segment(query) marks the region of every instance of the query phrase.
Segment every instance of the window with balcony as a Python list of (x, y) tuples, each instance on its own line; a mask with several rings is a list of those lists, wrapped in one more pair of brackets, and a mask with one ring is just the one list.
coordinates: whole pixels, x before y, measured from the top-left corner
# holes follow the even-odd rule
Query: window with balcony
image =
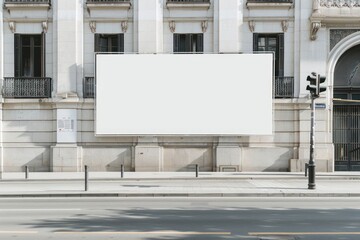
[(277, 34), (266, 34), (254, 33), (254, 41), (253, 50), (256, 52), (273, 52), (274, 56), (275, 64), (274, 69), (275, 67), (275, 76), (283, 76), (284, 74), (284, 34), (281, 33)]
[(293, 6), (294, 2), (294, 0), (247, 0), (246, 6), (249, 8), (262, 8), (266, 7), (285, 8), (290, 8)]
[(123, 53), (124, 51), (124, 34), (95, 34), (95, 52), (114, 52)]
[(188, 8), (192, 9), (194, 8), (198, 9), (202, 9), (206, 10), (210, 8), (211, 2), (210, 0), (167, 0), (166, 2), (166, 6), (169, 8)]
[(45, 34), (29, 35), (15, 34), (15, 77), (45, 77)]
[(85, 2), (90, 3), (127, 3), (131, 1), (129, 0), (88, 0)]
[(3, 97), (8, 98), (47, 98), (51, 97), (52, 86), (50, 78), (45, 77), (45, 34), (27, 35), (29, 34), (14, 34), (14, 50), (15, 55), (14, 57), (15, 61), (14, 68), (14, 77), (5, 77), (3, 84)]
[(173, 48), (173, 52), (176, 53), (184, 53), (195, 52), (202, 53), (203, 51), (203, 34), (174, 34)]
[(254, 52), (272, 52), (274, 57), (274, 65), (275, 77), (273, 86), (274, 88), (274, 97), (279, 98), (289, 98), (293, 97), (294, 81), (294, 77), (284, 77), (284, 34), (282, 33), (270, 34), (254, 33), (253, 40), (253, 48)]

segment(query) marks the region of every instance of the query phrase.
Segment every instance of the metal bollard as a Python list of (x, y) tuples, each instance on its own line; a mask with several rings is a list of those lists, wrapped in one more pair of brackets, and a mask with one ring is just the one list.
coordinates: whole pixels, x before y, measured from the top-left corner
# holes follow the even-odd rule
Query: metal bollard
[(196, 178), (198, 178), (199, 171), (199, 167), (197, 163), (195, 166), (196, 166), (196, 170), (195, 168), (196, 172)]
[(89, 166), (85, 165), (85, 191), (88, 191), (88, 167)]
[(305, 177), (307, 177), (308, 169), (308, 163), (305, 163)]
[(125, 177), (124, 176), (124, 166), (125, 165), (121, 164), (121, 178)]
[(29, 167), (27, 166), (25, 166), (25, 179), (28, 179), (29, 175)]

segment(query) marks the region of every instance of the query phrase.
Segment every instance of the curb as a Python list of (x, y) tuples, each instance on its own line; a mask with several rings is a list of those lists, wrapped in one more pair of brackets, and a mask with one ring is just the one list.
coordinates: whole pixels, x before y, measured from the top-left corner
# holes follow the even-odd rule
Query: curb
[[(206, 181), (212, 180), (216, 181), (221, 180), (305, 180), (309, 178), (304, 176), (288, 177), (203, 177), (199, 176), (198, 178), (194, 177), (180, 178), (119, 178), (89, 178), (89, 181), (178, 181), (197, 180), (201, 181), (202, 180), (208, 180)], [(47, 181), (51, 182), (70, 181), (84, 181), (84, 178), (60, 179), (45, 179), (34, 178), (36, 179), (29, 178), (27, 179), (21, 178), (17, 179), (0, 179), (0, 183), (3, 182), (34, 182)], [(360, 176), (351, 176), (347, 177), (341, 176), (331, 176), (333, 177), (325, 176), (316, 176), (316, 180), (360, 180)]]
[(280, 197), (290, 197), (288, 198), (297, 197), (339, 197), (337, 198), (346, 197), (360, 197), (360, 193), (28, 193), (14, 194), (0, 194), (0, 199), (3, 198), (60, 198), (69, 197), (78, 198), (85, 197), (83, 198), (100, 197), (116, 197), (123, 198), (132, 197), (136, 198), (141, 197), (151, 197), (155, 198), (166, 197), (191, 197), (195, 198), (200, 197), (205, 197), (209, 198), (214, 197), (230, 197), (228, 198), (234, 197), (238, 198), (245, 197), (271, 197), (275, 198)]

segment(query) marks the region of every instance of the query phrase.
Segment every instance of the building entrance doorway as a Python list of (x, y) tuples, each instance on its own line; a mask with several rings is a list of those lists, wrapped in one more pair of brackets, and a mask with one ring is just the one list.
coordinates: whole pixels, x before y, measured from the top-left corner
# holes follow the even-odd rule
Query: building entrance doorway
[(333, 137), (335, 153), (335, 171), (360, 171), (360, 105), (342, 104), (334, 105), (334, 120)]
[(333, 140), (335, 152), (334, 155), (336, 171), (360, 171), (360, 45), (358, 45), (346, 51), (340, 58), (336, 65), (334, 75), (333, 110)]

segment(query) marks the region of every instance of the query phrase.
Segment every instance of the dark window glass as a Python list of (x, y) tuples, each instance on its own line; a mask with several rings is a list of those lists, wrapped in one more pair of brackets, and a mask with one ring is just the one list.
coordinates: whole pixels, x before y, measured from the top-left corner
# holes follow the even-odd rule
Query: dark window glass
[(203, 52), (203, 34), (174, 34), (174, 38), (173, 51), (179, 53), (183, 53), (196, 52), (200, 53)]
[(333, 98), (340, 99), (348, 99), (348, 94), (335, 94), (334, 92)]
[(16, 34), (15, 37), (15, 77), (44, 77), (45, 73), (44, 59), (45, 47), (43, 42), (44, 36), (43, 34), (39, 35), (24, 35)]
[(254, 36), (254, 44), (253, 49), (254, 51), (265, 52), (274, 52), (275, 76), (284, 76), (284, 36), (281, 32), (281, 34), (263, 34), (255, 33)]
[(352, 100), (360, 100), (360, 94), (352, 94)]
[(95, 52), (124, 52), (124, 35), (122, 34), (95, 34)]

